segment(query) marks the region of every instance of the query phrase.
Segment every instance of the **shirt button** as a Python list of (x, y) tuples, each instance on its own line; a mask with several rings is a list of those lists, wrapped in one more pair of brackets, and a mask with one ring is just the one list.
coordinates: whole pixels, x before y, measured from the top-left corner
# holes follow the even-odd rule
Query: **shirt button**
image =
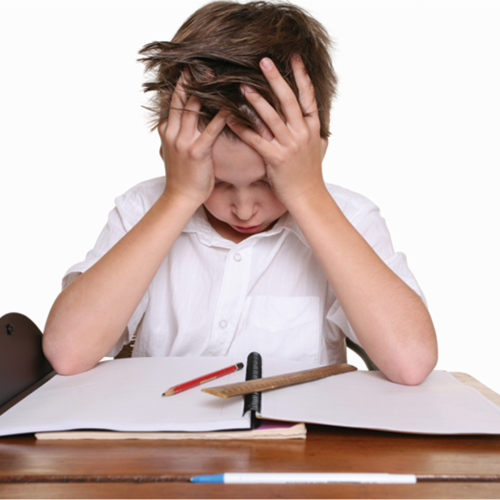
[(224, 329), (225, 328), (228, 326), (228, 322), (225, 320), (221, 320), (219, 324), (220, 328)]
[(236, 253), (233, 258), (234, 258), (235, 261), (240, 262), (242, 259), (242, 257), (240, 253)]

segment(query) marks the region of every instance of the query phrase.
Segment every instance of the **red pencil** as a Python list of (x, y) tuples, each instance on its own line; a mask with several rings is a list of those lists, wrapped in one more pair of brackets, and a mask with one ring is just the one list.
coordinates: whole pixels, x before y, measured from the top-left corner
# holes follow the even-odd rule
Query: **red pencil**
[(172, 387), (167, 390), (162, 396), (168, 396), (176, 394), (216, 379), (225, 375), (238, 371), (242, 369), (244, 365), (243, 363), (238, 363), (236, 364), (218, 371), (214, 372), (208, 374), (189, 381)]

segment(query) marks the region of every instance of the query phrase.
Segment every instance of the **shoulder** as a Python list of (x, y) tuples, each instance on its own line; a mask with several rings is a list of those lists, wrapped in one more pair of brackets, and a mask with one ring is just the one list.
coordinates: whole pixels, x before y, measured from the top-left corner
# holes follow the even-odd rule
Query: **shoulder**
[(123, 194), (115, 199), (115, 203), (118, 210), (126, 212), (135, 213), (138, 215), (144, 215), (160, 197), (164, 189), (166, 180), (165, 177), (158, 177), (140, 183), (129, 189)]
[(326, 183), (328, 191), (339, 207), (347, 218), (347, 219), (351, 221), (361, 214), (373, 211), (378, 211), (378, 207), (368, 198), (360, 194), (337, 185)]

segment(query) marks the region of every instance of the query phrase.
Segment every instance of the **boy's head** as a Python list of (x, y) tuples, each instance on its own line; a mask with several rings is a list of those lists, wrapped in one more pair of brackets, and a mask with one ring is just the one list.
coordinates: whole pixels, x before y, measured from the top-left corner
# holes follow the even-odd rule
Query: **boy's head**
[[(329, 118), (331, 103), (334, 96), (337, 82), (329, 54), (330, 40), (326, 31), (321, 24), (299, 7), (286, 3), (275, 3), (259, 1), (242, 4), (234, 1), (216, 1), (208, 4), (198, 10), (184, 23), (170, 42), (154, 42), (145, 46), (140, 52), (147, 70), (154, 72), (154, 80), (144, 84), (145, 91), (156, 91), (150, 108), (155, 114), (155, 126), (168, 118), (171, 97), (184, 66), (189, 68), (192, 78), (186, 89), (188, 94), (198, 96), (203, 104), (200, 118), (203, 125), (207, 124), (220, 109), (229, 109), (238, 120), (257, 131), (259, 119), (240, 91), (240, 85), (244, 83), (253, 87), (281, 113), (281, 107), (259, 67), (260, 59), (270, 56), (294, 92), (298, 94), (289, 59), (294, 54), (300, 54), (315, 90), (321, 126), (320, 134), (324, 138), (329, 136)], [(224, 132), (231, 133), (227, 126)]]

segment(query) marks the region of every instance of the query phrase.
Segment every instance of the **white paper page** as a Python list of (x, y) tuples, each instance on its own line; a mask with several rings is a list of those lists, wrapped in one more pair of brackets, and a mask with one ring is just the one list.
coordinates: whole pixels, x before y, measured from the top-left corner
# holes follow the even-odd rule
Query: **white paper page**
[[(475, 389), (465, 386), (448, 373), (435, 370), (420, 386), (404, 386), (390, 382), (379, 372), (357, 371), (321, 379), (313, 382), (262, 393), (262, 414), (264, 418), (351, 427), (414, 433), (439, 434), (500, 434), (500, 408), (488, 400)], [(264, 377), (309, 368), (308, 365), (267, 361), (263, 366)]]
[[(213, 357), (189, 358), (158, 357), (121, 359), (103, 362), (88, 372), (71, 376), (56, 376), (5, 413), (0, 416), (0, 435), (76, 429), (101, 429), (125, 431), (206, 431), (250, 428), (249, 416), (242, 417), (243, 407), (243, 398), (224, 400), (202, 392), (200, 388), (194, 388), (174, 396), (162, 397), (163, 393), (170, 387), (245, 360)], [(245, 380), (245, 369), (204, 384), (202, 388)]]

